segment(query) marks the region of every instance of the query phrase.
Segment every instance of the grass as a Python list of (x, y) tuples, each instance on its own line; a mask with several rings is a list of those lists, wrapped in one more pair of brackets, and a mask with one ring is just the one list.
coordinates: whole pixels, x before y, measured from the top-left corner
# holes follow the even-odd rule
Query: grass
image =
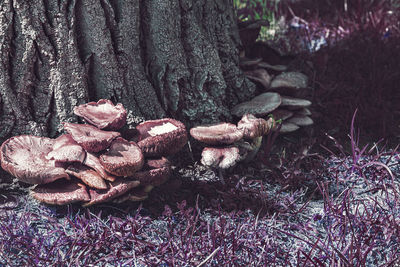
[[(304, 64), (299, 64), (311, 79), (314, 90), (311, 95), (316, 121), (314, 133), (308, 137), (304, 132), (283, 137), (269, 136), (256, 162), (239, 166), (226, 177), (226, 185), (222, 185), (214, 173), (195, 163), (178, 165), (172, 178), (167, 184), (153, 190), (148, 200), (141, 203), (114, 205), (100, 205), (84, 209), (78, 206), (54, 207), (39, 204), (23, 193), (17, 191), (14, 183), (0, 186), (0, 266), (286, 266), (395, 266), (400, 264), (400, 179), (400, 152), (398, 146), (398, 82), (400, 78), (398, 67), (399, 57), (392, 51), (399, 51), (398, 21), (391, 17), (368, 17), (372, 9), (376, 15), (396, 9), (395, 2), (387, 6), (388, 1), (353, 1), (346, 11), (334, 1), (324, 0), (317, 7), (291, 6), (292, 13), (280, 3), (273, 11), (274, 19), (284, 15), (287, 21), (297, 17), (301, 30), (291, 31), (308, 43), (322, 34), (327, 40), (326, 46), (317, 51), (307, 51), (298, 57)], [(371, 144), (370, 140), (380, 140), (385, 137), (388, 142), (380, 141)]]
[[(223, 189), (221, 183), (213, 183), (208, 172), (198, 167), (191, 170), (200, 172), (194, 177), (181, 173), (182, 185), (174, 194), (167, 187), (155, 192), (163, 202), (154, 196), (142, 205), (102, 206), (84, 209), (77, 206), (53, 207), (39, 204), (24, 195), (18, 201), (18, 207), (0, 210), (0, 263), (6, 266), (82, 266), (259, 266), (263, 265), (282, 266), (387, 266), (400, 262), (400, 229), (399, 225), (400, 211), (399, 195), (400, 185), (397, 176), (400, 172), (400, 154), (397, 149), (383, 152), (378, 145), (358, 148), (353, 119), (351, 127), (350, 140), (353, 153), (347, 154), (343, 151), (338, 155), (332, 153), (328, 158), (305, 153), (288, 155), (280, 159), (295, 163), (274, 167), (281, 177), (276, 177), (268, 168), (251, 170), (242, 176), (232, 175)], [(160, 203), (159, 213), (149, 210)], [(323, 166), (317, 172), (316, 165)]]

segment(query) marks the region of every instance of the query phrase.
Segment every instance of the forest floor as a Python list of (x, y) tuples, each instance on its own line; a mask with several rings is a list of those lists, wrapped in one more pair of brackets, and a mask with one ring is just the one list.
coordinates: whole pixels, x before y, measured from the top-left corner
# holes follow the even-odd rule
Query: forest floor
[(176, 165), (171, 179), (165, 184), (153, 190), (148, 199), (140, 203), (102, 204), (89, 208), (73, 205), (58, 207), (39, 204), (16, 184), (4, 184), (0, 189), (0, 266), (267, 266), (400, 266), (400, 152), (398, 145), (400, 141), (400, 95), (399, 91), (400, 73), (400, 38), (394, 35), (387, 37), (355, 31), (351, 36), (312, 53), (300, 53), (294, 58), (291, 68), (307, 74), (310, 79), (309, 97), (313, 103), (312, 107), (314, 126), (286, 135), (279, 136), (269, 155), (258, 154), (267, 157), (268, 164), (262, 164), (260, 160), (240, 165), (226, 173), (224, 185), (216, 173), (199, 165), (199, 151), (192, 152), (186, 147), (174, 161)]

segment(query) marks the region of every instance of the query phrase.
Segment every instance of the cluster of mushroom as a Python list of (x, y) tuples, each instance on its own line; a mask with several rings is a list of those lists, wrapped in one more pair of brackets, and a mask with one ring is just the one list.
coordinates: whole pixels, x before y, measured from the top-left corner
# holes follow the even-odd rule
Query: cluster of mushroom
[(111, 101), (102, 99), (97, 102), (92, 102), (75, 107), (74, 113), (84, 119), (88, 124), (63, 123), (66, 133), (55, 139), (28, 135), (16, 136), (5, 141), (0, 148), (1, 167), (22, 182), (37, 185), (32, 189), (31, 194), (35, 199), (48, 204), (62, 205), (81, 201), (84, 207), (99, 203), (112, 201), (119, 203), (127, 200), (138, 201), (145, 199), (152, 188), (166, 182), (171, 172), (171, 164), (166, 157), (180, 150), (187, 142), (186, 128), (181, 122), (167, 118), (158, 120), (146, 121), (136, 126), (134, 137), (130, 140), (124, 139), (118, 131), (125, 125), (127, 113), (122, 104), (114, 105)]
[(261, 145), (263, 136), (274, 130), (276, 126), (275, 121), (272, 117), (267, 120), (261, 118), (257, 118), (250, 114), (245, 114), (238, 123), (237, 126), (231, 123), (221, 123), (205, 126), (198, 126), (190, 129), (190, 133), (193, 138), (207, 145), (202, 152), (201, 159), (201, 163), (205, 166), (218, 169), (220, 178), (223, 180), (223, 170), (230, 168), (236, 165), (237, 162), (244, 160), (251, 160), (256, 154)]
[(301, 127), (312, 125), (313, 121), (310, 116), (311, 112), (308, 108), (311, 104), (310, 100), (303, 99), (304, 91), (307, 86), (308, 80), (307, 76), (299, 72), (282, 72), (274, 77), (270, 75), (266, 69), (270, 69), (273, 72), (278, 73), (286, 70), (286, 66), (280, 65), (271, 65), (260, 60), (262, 59), (250, 60), (243, 60), (247, 63), (242, 64), (242, 68), (247, 69), (245, 72), (246, 77), (260, 85), (266, 92), (259, 95), (249, 101), (240, 104), (232, 108), (232, 114), (238, 117), (240, 117), (247, 113), (251, 113), (257, 116), (265, 116), (271, 113), (276, 120), (282, 120), (281, 133), (286, 133), (295, 131)]

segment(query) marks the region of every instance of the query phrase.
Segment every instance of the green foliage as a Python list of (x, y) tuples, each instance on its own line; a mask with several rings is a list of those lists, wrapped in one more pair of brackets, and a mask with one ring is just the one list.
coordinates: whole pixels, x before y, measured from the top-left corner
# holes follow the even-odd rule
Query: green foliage
[(271, 26), (267, 27), (263, 26), (260, 32), (260, 39), (270, 39), (274, 37), (275, 30), (277, 26), (278, 22), (276, 15), (278, 13), (278, 5), (281, 0), (234, 0), (233, 3), (237, 16), (240, 21), (253, 20), (265, 20), (269, 22)]
[(233, 0), (234, 7), (237, 12), (239, 20), (243, 21), (248, 20), (256, 20), (260, 19), (267, 20), (271, 22), (275, 19), (275, 12), (277, 9), (278, 4), (280, 0)]

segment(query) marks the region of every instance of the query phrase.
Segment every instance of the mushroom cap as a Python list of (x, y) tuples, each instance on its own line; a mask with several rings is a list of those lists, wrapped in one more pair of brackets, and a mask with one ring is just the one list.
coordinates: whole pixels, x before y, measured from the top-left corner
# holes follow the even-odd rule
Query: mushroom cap
[(90, 168), (80, 164), (74, 163), (76, 164), (69, 165), (65, 172), (76, 177), (83, 181), (86, 184), (91, 187), (99, 189), (107, 189), (107, 185), (101, 176), (94, 170)]
[(151, 120), (143, 122), (136, 126), (139, 133), (138, 142), (137, 141), (138, 146), (142, 149), (144, 156), (149, 157), (158, 157), (175, 154), (186, 144), (188, 139), (185, 125), (179, 121), (169, 118), (165, 118), (163, 119), (155, 120)]
[(103, 150), (107, 148), (110, 144), (116, 137), (120, 136), (119, 132), (108, 131), (104, 131), (97, 128), (91, 125), (85, 124), (64, 123), (64, 129), (71, 135), (74, 140), (88, 152), (98, 152)]
[(247, 68), (256, 67), (261, 61), (262, 63), (262, 58), (258, 58), (252, 59), (245, 57), (241, 57), (240, 60), (239, 64), (241, 68)]
[(237, 105), (231, 110), (232, 114), (238, 117), (241, 117), (246, 114), (252, 114), (256, 116), (262, 116), (266, 115), (274, 110), (281, 105), (281, 97), (278, 93), (272, 92), (268, 92), (259, 95), (249, 101), (247, 101)]
[(145, 191), (145, 186), (139, 186), (132, 189), (128, 192), (112, 200), (113, 203), (121, 203), (127, 201), (142, 201), (148, 198), (148, 192)]
[(133, 188), (139, 186), (140, 182), (138, 181), (134, 181), (126, 179), (119, 179), (114, 182), (110, 183), (110, 184), (109, 188), (105, 190), (93, 189), (89, 188), (90, 201), (82, 205), (85, 206), (90, 206), (94, 204), (105, 202), (107, 202), (130, 191)]
[(271, 77), (265, 69), (260, 68), (260, 69), (251, 70), (247, 71), (244, 72), (247, 78), (262, 85), (265, 89), (268, 89), (270, 86), (271, 81)]
[(309, 117), (304, 115), (297, 115), (297, 114), (286, 121), (293, 123), (299, 126), (308, 126), (313, 124), (313, 120)]
[(271, 70), (280, 72), (285, 71), (287, 70), (287, 66), (283, 65), (272, 65), (268, 63), (264, 62), (259, 62), (257, 65), (257, 67), (269, 69)]
[(274, 78), (271, 83), (271, 88), (278, 88), (282, 87), (293, 88), (306, 88), (308, 83), (308, 78), (305, 74), (298, 72), (284, 72)]
[(127, 116), (127, 112), (123, 105), (119, 103), (115, 106), (109, 99), (101, 99), (97, 102), (91, 102), (74, 107), (74, 113), (78, 116), (82, 117), (87, 122), (95, 126), (100, 129), (115, 130), (119, 129), (125, 125)]
[(241, 160), (241, 157), (239, 152), (239, 148), (233, 146), (231, 147), (216, 148), (210, 147), (203, 148), (201, 162), (204, 166), (213, 167), (224, 169), (226, 169), (234, 166), (237, 162)]
[(296, 98), (288, 96), (282, 96), (281, 99), (282, 101), (281, 106), (283, 107), (298, 108), (302, 108), (310, 106), (312, 104), (311, 101), (304, 99)]
[(58, 205), (64, 205), (77, 202), (86, 202), (90, 200), (90, 197), (86, 190), (86, 187), (82, 184), (74, 180), (69, 180), (61, 179), (48, 184), (36, 186), (31, 192), (32, 197), (33, 197), (39, 201), (49, 204)]
[(299, 129), (300, 127), (297, 125), (293, 123), (289, 122), (283, 122), (281, 127), (280, 129), (280, 133), (286, 133), (293, 132)]
[(291, 111), (283, 109), (277, 109), (272, 112), (272, 114), (274, 119), (277, 120), (285, 120), (293, 116), (294, 113)]
[(104, 168), (100, 162), (99, 158), (95, 155), (91, 153), (87, 152), (87, 155), (85, 161), (84, 160), (83, 164), (93, 169), (104, 179), (112, 182), (115, 181), (116, 177), (112, 175), (107, 173)]
[(140, 185), (149, 185), (158, 186), (164, 183), (169, 177), (171, 173), (171, 165), (167, 158), (162, 157), (161, 159), (150, 159), (146, 160), (142, 170), (135, 173), (131, 178), (140, 181)]
[(119, 176), (131, 176), (137, 171), (141, 169), (144, 163), (144, 157), (141, 150), (138, 145), (134, 142), (130, 142), (120, 137), (119, 137), (112, 142), (108, 151), (103, 154), (99, 158), (100, 162), (106, 171), (114, 175)]
[(52, 150), (55, 141), (49, 138), (27, 135), (23, 135), (12, 137), (5, 141), (0, 148), (1, 152), (1, 164), (2, 168), (23, 182), (31, 184), (40, 184), (49, 183), (61, 178), (70, 179), (64, 168), (59, 167), (55, 167), (55, 162), (46, 159), (46, 155)]
[(296, 114), (299, 115), (303, 115), (307, 116), (312, 114), (311, 111), (307, 108), (301, 108), (303, 109), (296, 110)]
[(51, 160), (55, 160), (58, 164), (58, 162), (62, 163), (71, 162), (78, 162), (82, 163), (85, 160), (86, 154), (85, 150), (74, 140), (70, 134), (65, 134), (60, 136), (54, 140), (53, 150), (46, 155), (46, 159)]
[(248, 139), (252, 139), (268, 134), (275, 126), (275, 121), (273, 118), (269, 118), (268, 121), (264, 119), (260, 118), (256, 118), (253, 114), (247, 114), (242, 117), (242, 119), (238, 122), (238, 126), (237, 128), (243, 132), (243, 137)]
[(204, 143), (213, 145), (224, 144), (231, 144), (243, 138), (243, 132), (237, 128), (236, 125), (229, 123), (219, 123), (214, 125), (206, 126), (198, 126), (190, 129), (190, 133), (193, 138)]

